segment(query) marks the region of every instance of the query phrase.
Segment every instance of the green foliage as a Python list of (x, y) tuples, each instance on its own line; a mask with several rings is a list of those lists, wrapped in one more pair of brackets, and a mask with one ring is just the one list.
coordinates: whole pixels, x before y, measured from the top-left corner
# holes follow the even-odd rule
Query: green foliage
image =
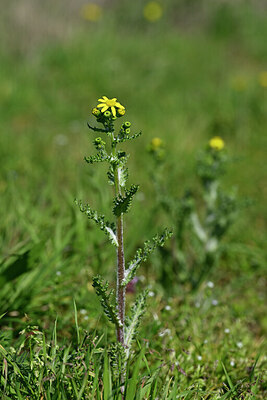
[(142, 248), (137, 249), (136, 253), (133, 259), (128, 265), (128, 267), (125, 273), (125, 277), (122, 282), (122, 285), (125, 286), (133, 279), (135, 275), (137, 270), (141, 263), (146, 261), (151, 253), (158, 247), (162, 247), (165, 243), (167, 239), (168, 239), (172, 236), (172, 232), (167, 229), (165, 229), (165, 230), (161, 235), (157, 235), (153, 237), (151, 241), (149, 240), (148, 240), (144, 243), (144, 247)]
[(81, 201), (80, 202), (76, 201), (76, 203), (79, 207), (81, 212), (85, 213), (88, 218), (88, 219), (92, 219), (100, 228), (106, 234), (113, 245), (118, 246), (118, 244), (116, 236), (116, 231), (115, 224), (109, 222), (105, 220), (105, 216), (104, 215), (100, 215), (88, 205), (83, 205)]
[(113, 207), (113, 214), (117, 217), (121, 216), (120, 215), (128, 212), (130, 207), (132, 203), (133, 198), (137, 191), (139, 187), (138, 185), (131, 185), (130, 189), (126, 189), (124, 195), (118, 195), (113, 201), (114, 206)]
[(139, 295), (136, 300), (131, 309), (129, 317), (127, 317), (126, 322), (125, 346), (126, 348), (126, 359), (128, 359), (129, 358), (130, 350), (132, 346), (132, 343), (137, 333), (137, 330), (139, 326), (146, 307), (146, 300), (148, 292), (149, 291), (145, 291), (144, 293), (139, 294)]
[[(243, 207), (244, 202), (238, 201), (233, 190), (228, 193), (221, 188), (221, 177), (226, 173), (226, 166), (229, 162), (229, 157), (223, 148), (224, 144), (221, 138), (216, 137), (210, 141), (210, 145), (199, 154), (196, 167), (196, 173), (201, 183), (201, 205), (194, 198), (193, 190), (187, 191), (181, 199), (171, 196), (163, 185), (163, 160), (159, 160), (157, 154), (150, 151), (154, 158), (156, 170), (152, 174), (158, 202), (175, 225), (175, 232), (171, 248), (162, 250), (161, 254), (163, 259), (162, 283), (169, 289), (170, 281), (183, 282), (190, 282), (193, 289), (197, 289), (209, 275), (211, 271), (217, 264), (222, 252), (223, 244), (222, 240), (231, 226), (236, 220), (240, 211)], [(221, 145), (221, 149), (211, 148), (212, 140)], [(158, 143), (161, 139), (152, 139)], [(151, 146), (153, 147), (153, 140)]]
[(96, 293), (99, 297), (104, 311), (109, 320), (117, 327), (122, 327), (122, 324), (117, 314), (117, 310), (116, 309), (117, 305), (112, 304), (113, 291), (108, 292), (108, 283), (103, 284), (103, 281), (100, 276), (95, 276), (97, 277), (93, 277), (93, 287), (95, 288), (96, 292)]
[(102, 151), (98, 153), (97, 154), (92, 156), (84, 157), (84, 159), (87, 163), (92, 164), (94, 163), (107, 161), (108, 159), (107, 153), (103, 151)]

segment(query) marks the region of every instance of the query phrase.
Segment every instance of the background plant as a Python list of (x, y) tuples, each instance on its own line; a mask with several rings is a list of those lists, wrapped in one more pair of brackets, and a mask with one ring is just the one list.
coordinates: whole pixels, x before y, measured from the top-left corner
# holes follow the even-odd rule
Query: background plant
[(167, 214), (175, 227), (175, 234), (169, 247), (161, 250), (162, 261), (161, 265), (160, 280), (169, 290), (171, 282), (190, 283), (193, 289), (197, 289), (203, 281), (208, 278), (212, 270), (218, 263), (222, 255), (231, 246), (225, 246), (223, 240), (225, 235), (238, 216), (238, 212), (247, 202), (237, 200), (234, 188), (227, 192), (222, 186), (222, 179), (230, 160), (225, 148), (224, 141), (219, 137), (213, 137), (205, 149), (199, 153), (196, 166), (196, 174), (200, 181), (200, 193), (188, 188), (181, 198), (174, 197), (168, 191), (169, 182), (165, 179), (167, 159), (163, 141), (159, 138), (154, 138), (147, 149), (152, 156), (154, 161), (152, 173), (152, 177), (158, 204)]

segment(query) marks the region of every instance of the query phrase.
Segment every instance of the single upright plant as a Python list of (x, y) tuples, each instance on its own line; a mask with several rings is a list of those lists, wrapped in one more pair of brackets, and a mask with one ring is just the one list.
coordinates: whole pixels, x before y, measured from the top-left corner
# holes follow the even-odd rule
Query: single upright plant
[(92, 126), (88, 123), (88, 127), (94, 132), (103, 134), (106, 139), (98, 137), (93, 140), (94, 147), (98, 152), (94, 155), (85, 157), (85, 161), (89, 164), (101, 162), (105, 162), (109, 165), (107, 173), (108, 181), (114, 188), (114, 194), (112, 211), (114, 216), (115, 221), (110, 222), (106, 220), (105, 216), (92, 209), (89, 205), (85, 205), (81, 202), (77, 202), (81, 211), (86, 214), (89, 219), (93, 220), (108, 237), (111, 243), (115, 246), (117, 255), (117, 267), (116, 294), (111, 290), (108, 289), (109, 284), (104, 282), (99, 275), (93, 278), (93, 285), (99, 297), (105, 313), (110, 321), (115, 325), (117, 338), (117, 342), (122, 345), (126, 353), (126, 357), (129, 357), (131, 345), (141, 318), (145, 308), (146, 292), (139, 295), (131, 310), (129, 317), (125, 318), (125, 298), (126, 286), (135, 276), (138, 268), (142, 262), (146, 260), (150, 253), (154, 251), (157, 246), (163, 246), (166, 239), (171, 236), (171, 232), (166, 229), (161, 235), (156, 235), (150, 240), (145, 242), (143, 247), (138, 249), (133, 259), (126, 266), (124, 252), (124, 216), (129, 210), (134, 196), (138, 190), (138, 185), (133, 184), (127, 188), (128, 173), (127, 162), (129, 155), (124, 151), (118, 148), (125, 141), (136, 139), (142, 133), (131, 134), (131, 124), (129, 121), (123, 122), (116, 134), (114, 125), (115, 121), (125, 115), (125, 107), (120, 104), (115, 97), (110, 99), (105, 96), (97, 101), (100, 103), (92, 109), (92, 113), (98, 123), (102, 125), (101, 127)]

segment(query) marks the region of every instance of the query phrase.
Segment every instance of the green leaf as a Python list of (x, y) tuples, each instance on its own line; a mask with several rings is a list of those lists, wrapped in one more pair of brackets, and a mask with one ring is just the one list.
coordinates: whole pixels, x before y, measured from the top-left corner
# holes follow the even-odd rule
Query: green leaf
[(78, 347), (80, 344), (80, 340), (79, 329), (78, 320), (77, 309), (75, 299), (73, 299), (74, 308), (75, 324), (77, 337)]
[(128, 359), (130, 352), (132, 342), (135, 336), (142, 317), (145, 311), (146, 301), (148, 291), (145, 291), (145, 292), (139, 295), (131, 309), (130, 317), (127, 318), (126, 323), (127, 325), (125, 333), (126, 358)]
[(103, 377), (104, 395), (104, 400), (111, 400), (112, 398), (112, 387), (111, 372), (108, 357), (107, 353), (105, 350), (104, 359), (104, 366)]
[(85, 213), (89, 219), (93, 220), (108, 237), (112, 244), (118, 247), (118, 243), (116, 235), (116, 231), (115, 224), (109, 222), (105, 220), (105, 216), (103, 215), (99, 215), (97, 211), (93, 210), (87, 203), (87, 205), (83, 205), (81, 201), (79, 203), (76, 199), (75, 202), (79, 207), (81, 212)]
[(87, 125), (89, 128), (90, 129), (94, 131), (95, 132), (107, 133), (107, 130), (105, 129), (100, 128), (91, 126), (88, 122)]
[(223, 362), (221, 362), (221, 364), (223, 368), (224, 372), (226, 376), (226, 378), (232, 393), (235, 395), (236, 395), (235, 387), (225, 367)]
[(128, 168), (123, 164), (118, 167), (118, 174), (119, 184), (121, 187), (125, 187), (128, 177)]
[(102, 279), (99, 275), (95, 277), (93, 277), (93, 287), (95, 288), (96, 292), (100, 299), (101, 304), (105, 313), (110, 321), (116, 325), (118, 327), (122, 327), (122, 323), (119, 318), (117, 314), (117, 310), (115, 305), (111, 303), (111, 299), (110, 299), (113, 293), (112, 290), (109, 294), (108, 291), (108, 283), (104, 284)]
[(141, 131), (135, 134), (131, 135), (128, 134), (124, 131), (126, 130), (121, 130), (117, 138), (116, 137), (116, 142), (118, 143), (125, 142), (127, 140), (132, 140), (138, 138), (142, 133)]
[(120, 195), (115, 198), (113, 202), (114, 204), (113, 210), (113, 214), (118, 217), (122, 214), (128, 212), (129, 209), (131, 205), (133, 197), (137, 191), (139, 187), (138, 185), (131, 185), (130, 189), (126, 190), (124, 196)]
[(139, 248), (136, 252), (134, 259), (128, 264), (128, 268), (125, 272), (125, 276), (122, 282), (122, 286), (126, 286), (133, 278), (135, 275), (137, 270), (141, 263), (141, 262), (146, 261), (148, 257), (157, 247), (161, 247), (165, 244), (166, 240), (172, 236), (172, 232), (167, 229), (165, 229), (163, 233), (161, 235), (157, 235), (153, 237), (151, 241), (146, 241), (143, 248)]
[(98, 162), (103, 162), (109, 160), (109, 156), (107, 155), (106, 151), (102, 150), (95, 155), (84, 157), (84, 159), (87, 163), (92, 164)]
[(143, 348), (140, 353), (137, 360), (136, 359), (135, 365), (132, 376), (127, 382), (126, 389), (126, 394), (125, 399), (130, 400), (134, 400), (137, 388), (138, 388), (139, 384), (138, 380), (138, 376), (140, 372), (142, 359), (144, 355), (145, 351), (145, 348)]

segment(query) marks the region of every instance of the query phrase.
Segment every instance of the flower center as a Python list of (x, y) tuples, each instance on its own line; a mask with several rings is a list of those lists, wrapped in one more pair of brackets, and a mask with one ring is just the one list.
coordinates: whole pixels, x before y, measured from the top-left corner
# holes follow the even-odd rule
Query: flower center
[(108, 99), (107, 101), (106, 99), (106, 104), (108, 107), (112, 107), (113, 105), (113, 108), (116, 104), (116, 100)]

